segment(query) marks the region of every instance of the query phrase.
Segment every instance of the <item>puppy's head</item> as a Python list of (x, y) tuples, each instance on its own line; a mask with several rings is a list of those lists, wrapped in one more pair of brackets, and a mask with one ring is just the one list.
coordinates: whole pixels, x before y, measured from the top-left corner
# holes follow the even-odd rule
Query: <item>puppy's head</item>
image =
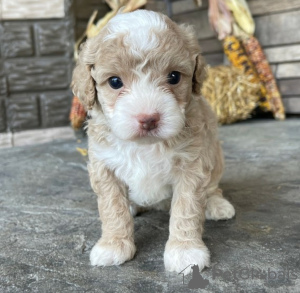
[(74, 69), (72, 86), (74, 94), (79, 97), (87, 110), (91, 110), (91, 116), (99, 115), (99, 110), (103, 113), (112, 132), (122, 140), (148, 141), (163, 140), (177, 135), (185, 125), (185, 110), (191, 99), (199, 94), (205, 70), (198, 43), (191, 28), (187, 26), (178, 26), (164, 15), (149, 11), (139, 10), (131, 13), (119, 14), (112, 19), (108, 23), (97, 36), (88, 40), (83, 46), (76, 68)]

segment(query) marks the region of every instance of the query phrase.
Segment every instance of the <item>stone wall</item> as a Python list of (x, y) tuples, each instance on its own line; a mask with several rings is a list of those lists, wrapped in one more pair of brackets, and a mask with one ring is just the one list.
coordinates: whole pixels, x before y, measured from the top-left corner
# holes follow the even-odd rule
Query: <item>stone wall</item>
[(74, 23), (69, 0), (56, 0), (49, 1), (41, 0), (0, 0), (0, 123), (0, 132), (10, 131), (15, 132), (26, 129), (44, 128), (69, 124), (68, 117), (72, 95), (69, 87), (73, 63)]

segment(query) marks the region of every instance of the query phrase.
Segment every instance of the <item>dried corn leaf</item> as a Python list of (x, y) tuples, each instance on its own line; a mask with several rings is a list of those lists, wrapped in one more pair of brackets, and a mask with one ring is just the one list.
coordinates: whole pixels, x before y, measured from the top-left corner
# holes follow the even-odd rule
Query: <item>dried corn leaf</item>
[(212, 27), (216, 32), (217, 33), (220, 40), (224, 39), (227, 35), (231, 34), (232, 30), (232, 17), (230, 12), (225, 4), (224, 0), (209, 0), (209, 5), (208, 14), (210, 23)]
[(255, 28), (255, 24), (248, 6), (247, 2), (244, 0), (225, 0), (227, 7), (231, 10), (235, 20), (238, 24), (247, 34), (252, 35), (254, 34)]

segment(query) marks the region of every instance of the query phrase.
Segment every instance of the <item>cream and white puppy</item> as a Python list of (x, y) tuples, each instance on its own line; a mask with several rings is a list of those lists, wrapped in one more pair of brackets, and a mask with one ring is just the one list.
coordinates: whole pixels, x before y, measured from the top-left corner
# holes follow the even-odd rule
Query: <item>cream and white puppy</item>
[(120, 14), (111, 19), (97, 36), (88, 40), (83, 46), (77, 65), (74, 70), (72, 86), (74, 94), (80, 98), (91, 117), (88, 122), (89, 150), (89, 172), (92, 188), (98, 196), (98, 205), (102, 227), (102, 236), (92, 250), (90, 256), (91, 264), (101, 266), (118, 265), (133, 258), (135, 251), (133, 214), (138, 207), (166, 207), (168, 199), (171, 203), (170, 214), (169, 238), (165, 247), (164, 260), (166, 270), (179, 272), (190, 264), (198, 264), (200, 270), (209, 265), (211, 255), (202, 240), (204, 218), (216, 220), (233, 218), (235, 212), (233, 206), (222, 196), (222, 192), (218, 187), (223, 167), (222, 151), (217, 136), (217, 122), (209, 106), (201, 96), (201, 86), (205, 73), (204, 63), (197, 40), (191, 27), (183, 25), (179, 26), (162, 14), (143, 10)]

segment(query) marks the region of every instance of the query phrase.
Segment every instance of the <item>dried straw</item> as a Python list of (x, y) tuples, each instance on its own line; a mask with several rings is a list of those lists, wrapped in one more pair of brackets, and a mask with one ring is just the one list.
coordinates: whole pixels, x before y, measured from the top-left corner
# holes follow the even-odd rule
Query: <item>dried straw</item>
[(240, 120), (244, 120), (250, 117), (251, 112), (257, 107), (260, 90), (260, 84), (251, 82), (251, 77), (244, 74), (240, 69), (230, 66), (225, 66), (221, 65), (213, 68), (208, 67), (208, 75), (203, 85), (202, 92), (203, 96), (207, 99), (218, 118), (219, 123), (224, 124), (229, 124)]

